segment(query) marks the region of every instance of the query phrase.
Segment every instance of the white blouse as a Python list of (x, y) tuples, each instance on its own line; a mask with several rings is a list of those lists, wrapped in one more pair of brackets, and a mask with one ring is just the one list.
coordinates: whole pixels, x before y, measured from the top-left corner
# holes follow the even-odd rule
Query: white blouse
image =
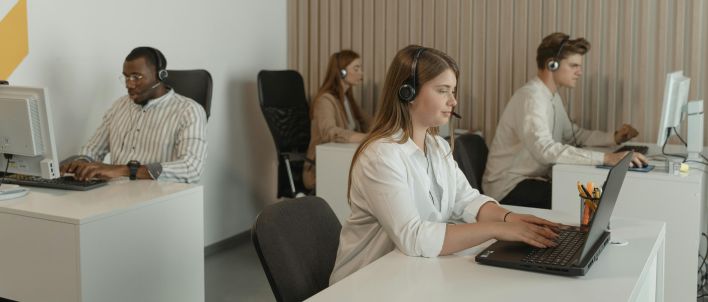
[(427, 169), (428, 165), (425, 153), (410, 139), (402, 145), (396, 142), (402, 135), (402, 130), (392, 137), (375, 141), (362, 152), (354, 165), (351, 176), (351, 192), (350, 205), (352, 212), (342, 228), (336, 262), (330, 280), (331, 285), (381, 257), (396, 248), (410, 256), (434, 257), (439, 255), (442, 249), (447, 223), (464, 222), (470, 223), (475, 222), (478, 211), (484, 203), (495, 200), (481, 194), (470, 186), (466, 178), (454, 160), (448, 143), (440, 137), (426, 136), (426, 144), (435, 180), (442, 190), (440, 198), (432, 198), (436, 193)]

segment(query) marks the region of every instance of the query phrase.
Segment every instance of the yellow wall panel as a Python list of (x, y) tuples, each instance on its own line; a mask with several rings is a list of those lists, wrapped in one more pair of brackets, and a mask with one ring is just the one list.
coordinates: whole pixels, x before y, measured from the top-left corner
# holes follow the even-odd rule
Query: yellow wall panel
[(28, 53), (27, 9), (26, 0), (19, 0), (15, 6), (0, 20), (0, 55), (0, 79), (7, 79), (10, 75), (26, 56)]

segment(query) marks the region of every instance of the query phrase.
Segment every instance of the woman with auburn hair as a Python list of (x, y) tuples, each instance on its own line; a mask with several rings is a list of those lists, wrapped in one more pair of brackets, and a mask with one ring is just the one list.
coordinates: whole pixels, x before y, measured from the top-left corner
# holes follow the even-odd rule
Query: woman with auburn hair
[[(316, 146), (322, 144), (330, 142), (349, 143), (358, 143), (363, 140), (370, 124), (370, 117), (362, 111), (353, 96), (352, 87), (361, 84), (363, 79), (362, 64), (360, 56), (356, 52), (349, 50), (343, 50), (332, 55), (329, 60), (324, 81), (312, 103), (310, 114), (311, 118), (311, 138), (306, 157), (314, 162)], [(315, 166), (308, 161), (304, 164), (303, 181), (306, 188), (313, 189), (316, 183)]]
[(454, 60), (439, 50), (412, 45), (399, 51), (393, 59), (386, 76), (379, 108), (371, 131), (363, 141), (354, 155), (349, 176), (349, 201), (352, 212), (342, 228), (336, 262), (329, 282), (333, 284), (396, 248), (410, 256), (434, 257), (451, 254), (483, 243), (490, 239), (521, 241), (539, 248), (555, 246), (557, 224), (534, 216), (514, 213), (503, 208), (493, 199), (472, 188), (454, 161), (449, 144), (438, 135), (438, 127), (448, 123), (456, 104), (456, 89), (459, 70)]

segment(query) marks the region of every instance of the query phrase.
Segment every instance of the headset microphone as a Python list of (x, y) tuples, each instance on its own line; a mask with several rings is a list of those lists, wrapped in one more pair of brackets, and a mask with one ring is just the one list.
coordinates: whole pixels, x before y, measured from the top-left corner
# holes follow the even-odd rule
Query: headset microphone
[(459, 119), (462, 119), (461, 115), (460, 115), (457, 113), (453, 111), (451, 111), (451, 115)]

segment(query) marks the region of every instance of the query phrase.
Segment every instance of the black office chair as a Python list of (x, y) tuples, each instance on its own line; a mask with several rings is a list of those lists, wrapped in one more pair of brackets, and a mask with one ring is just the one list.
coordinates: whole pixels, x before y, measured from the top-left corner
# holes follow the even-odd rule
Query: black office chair
[(328, 287), (329, 279), (335, 263), (341, 229), (341, 225), (337, 217), (329, 206), (323, 199), (313, 196), (309, 196), (301, 198), (285, 200), (268, 206), (259, 214), (251, 230), (252, 240), (272, 290), (277, 301), (302, 301)]
[(310, 139), (310, 125), (309, 108), (305, 93), (303, 78), (297, 71), (291, 70), (268, 71), (263, 70), (258, 73), (258, 87), (260, 106), (275, 143), (279, 161), (278, 170), (278, 189), (277, 198), (282, 196), (295, 197), (298, 192), (309, 193), (304, 187), (302, 180), (303, 165), (306, 160), (306, 154)]
[(453, 152), (453, 157), (473, 188), (477, 189), (481, 192), (483, 192), (481, 185), (488, 154), (488, 149), (486, 143), (482, 137), (476, 134), (466, 133), (456, 137), (455, 142), (455, 149)]
[(213, 81), (209, 72), (202, 69), (198, 69), (196, 70), (168, 70), (168, 76), (165, 82), (168, 86), (172, 87), (176, 92), (192, 99), (204, 107), (205, 112), (208, 120), (210, 113)]

